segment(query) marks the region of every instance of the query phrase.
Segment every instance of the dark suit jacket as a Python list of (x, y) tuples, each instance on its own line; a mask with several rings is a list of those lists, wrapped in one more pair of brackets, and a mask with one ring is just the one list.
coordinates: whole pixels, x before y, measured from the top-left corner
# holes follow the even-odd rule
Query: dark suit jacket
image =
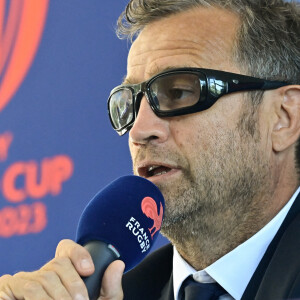
[[(283, 223), (268, 248), (250, 281), (241, 300), (267, 300), (300, 299), (300, 196), (299, 194)], [(173, 247), (169, 244), (151, 254), (140, 264), (135, 268), (123, 276), (123, 287), (125, 300), (174, 300), (173, 294), (172, 269)]]

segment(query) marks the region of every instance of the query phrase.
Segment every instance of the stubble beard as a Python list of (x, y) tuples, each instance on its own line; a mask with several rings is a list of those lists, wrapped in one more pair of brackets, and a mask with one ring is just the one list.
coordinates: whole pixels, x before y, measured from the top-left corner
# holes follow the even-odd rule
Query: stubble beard
[[(164, 219), (161, 231), (176, 247), (183, 256), (190, 257), (202, 256), (202, 267), (208, 265), (230, 251), (249, 238), (265, 225), (268, 217), (265, 213), (271, 189), (270, 166), (268, 159), (261, 149), (258, 138), (253, 137), (244, 132), (238, 131), (230, 131), (214, 137), (210, 136), (212, 148), (207, 151), (199, 151), (193, 159), (194, 165), (182, 171), (182, 175), (176, 184), (161, 183), (157, 185), (165, 197), (166, 205)], [(168, 153), (169, 158), (173, 155)]]
[[(261, 149), (259, 133), (256, 127), (258, 122), (256, 116), (245, 113), (241, 118), (240, 123), (235, 130), (227, 130), (204, 136), (210, 140), (210, 147), (205, 150), (201, 149), (194, 151), (194, 157), (190, 155), (188, 163), (181, 155), (172, 149), (157, 149), (151, 146), (143, 153), (139, 153), (135, 159), (138, 160), (147, 156), (158, 157), (160, 161), (168, 160), (182, 166), (181, 175), (176, 179), (157, 184), (165, 199), (166, 204), (162, 226), (161, 233), (169, 239), (183, 257), (192, 265), (204, 268), (233, 249), (253, 235), (266, 224), (269, 215), (265, 212), (271, 198), (272, 188), (271, 172), (269, 159)], [(248, 120), (244, 120), (246, 114), (248, 115)]]

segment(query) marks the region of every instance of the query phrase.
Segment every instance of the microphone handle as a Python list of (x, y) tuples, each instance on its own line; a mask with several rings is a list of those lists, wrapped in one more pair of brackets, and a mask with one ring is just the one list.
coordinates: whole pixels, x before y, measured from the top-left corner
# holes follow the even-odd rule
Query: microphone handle
[(95, 272), (91, 275), (87, 277), (83, 277), (83, 280), (87, 288), (89, 297), (90, 300), (95, 300), (99, 298), (101, 285), (103, 275), (109, 264), (120, 257), (118, 251), (111, 245), (109, 245), (101, 241), (90, 241), (83, 247), (87, 249), (91, 256), (95, 267)]

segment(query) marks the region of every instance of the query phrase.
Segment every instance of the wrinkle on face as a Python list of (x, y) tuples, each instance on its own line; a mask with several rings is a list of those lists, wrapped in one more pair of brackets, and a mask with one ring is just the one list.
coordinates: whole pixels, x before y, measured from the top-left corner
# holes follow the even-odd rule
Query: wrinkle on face
[[(211, 68), (239, 73), (239, 68), (233, 65), (231, 59), (237, 27), (239, 23), (238, 17), (233, 14), (223, 10), (214, 8), (215, 9), (193, 9), (187, 12), (173, 15), (147, 25), (132, 45), (128, 59), (128, 77), (133, 76), (130, 74), (135, 74), (135, 79), (140, 82), (148, 79), (152, 69), (167, 63), (169, 57), (177, 60), (179, 64), (186, 64), (187, 60), (195, 62), (194, 67)], [(153, 43), (148, 42), (152, 37)]]

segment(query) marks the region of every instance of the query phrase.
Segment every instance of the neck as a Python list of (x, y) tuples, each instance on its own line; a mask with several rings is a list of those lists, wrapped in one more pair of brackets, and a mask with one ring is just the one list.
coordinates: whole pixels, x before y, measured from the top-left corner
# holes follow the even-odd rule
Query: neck
[[(177, 249), (179, 253), (191, 266), (197, 270), (202, 270), (216, 261), (250, 238), (276, 216), (276, 215), (289, 200), (299, 185), (295, 185), (286, 185), (285, 188), (275, 189), (273, 193), (269, 193), (253, 200), (254, 205), (247, 211), (237, 214), (233, 211), (228, 210), (218, 214), (214, 211), (214, 215), (207, 218), (199, 218), (197, 212), (193, 215), (183, 218), (176, 224), (171, 225), (163, 232)], [(267, 211), (262, 209), (262, 205), (258, 205), (258, 203), (263, 203), (263, 207), (270, 207)]]

